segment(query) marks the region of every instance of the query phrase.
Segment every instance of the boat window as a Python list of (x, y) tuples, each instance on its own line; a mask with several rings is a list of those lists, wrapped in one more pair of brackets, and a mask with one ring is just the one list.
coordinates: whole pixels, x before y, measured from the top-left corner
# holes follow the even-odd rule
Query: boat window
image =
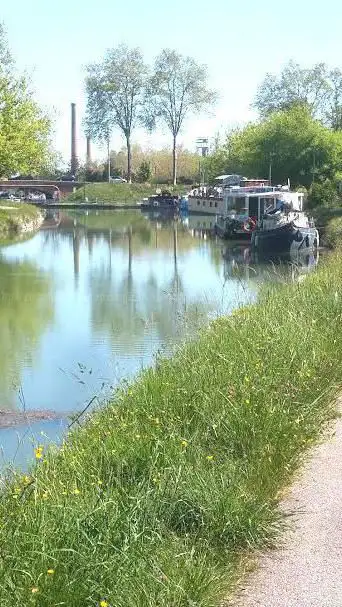
[(200, 203), (200, 200), (197, 200), (197, 204), (199, 207)]
[(257, 217), (258, 215), (258, 197), (256, 197), (252, 196), (254, 197), (249, 197), (249, 216), (252, 217)]
[(239, 198), (236, 198), (235, 201), (235, 206), (233, 207), (237, 213), (241, 214), (246, 212), (246, 199), (243, 197)]
[(210, 201), (210, 207), (212, 207), (212, 201)]
[(231, 210), (235, 208), (235, 200), (237, 200), (233, 197), (228, 197), (227, 202), (227, 210)]
[(215, 201), (215, 207), (219, 206), (218, 205), (217, 201), (216, 203)]
[(202, 206), (205, 206), (205, 201), (203, 199)]

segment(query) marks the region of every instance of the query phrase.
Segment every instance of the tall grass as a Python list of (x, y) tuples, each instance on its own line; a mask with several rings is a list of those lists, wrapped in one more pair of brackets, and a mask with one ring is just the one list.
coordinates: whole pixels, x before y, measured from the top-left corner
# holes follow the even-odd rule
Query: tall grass
[[(78, 189), (67, 198), (67, 202), (84, 202), (86, 198), (91, 202), (109, 203), (114, 202), (125, 204), (130, 204), (141, 201), (145, 197), (153, 195), (158, 187), (157, 185), (140, 184), (136, 183), (132, 184), (108, 183), (88, 183), (83, 187)], [(179, 192), (184, 192), (186, 188), (183, 186), (170, 187), (166, 186), (159, 186), (163, 189), (170, 189)]]
[(2, 607), (22, 605), (89, 607), (102, 604), (114, 607), (213, 607), (231, 588), (239, 570), (240, 556), (250, 550), (272, 544), (282, 522), (276, 508), (281, 489), (289, 482), (306, 449), (316, 440), (324, 423), (333, 413), (333, 402), (342, 378), (342, 256), (336, 253), (316, 275), (307, 276), (303, 282), (264, 292), (261, 302), (214, 322), (197, 340), (186, 345), (170, 360), (161, 360), (134, 383), (120, 389), (104, 409), (90, 416), (84, 426), (73, 431), (60, 449), (37, 450), (37, 464), (27, 477), (19, 475), (5, 482), (0, 499), (0, 603)]
[(31, 205), (17, 203), (5, 200), (0, 202), (0, 235), (6, 235), (9, 233), (18, 233), (26, 223), (36, 222), (38, 223), (41, 215), (38, 209)]

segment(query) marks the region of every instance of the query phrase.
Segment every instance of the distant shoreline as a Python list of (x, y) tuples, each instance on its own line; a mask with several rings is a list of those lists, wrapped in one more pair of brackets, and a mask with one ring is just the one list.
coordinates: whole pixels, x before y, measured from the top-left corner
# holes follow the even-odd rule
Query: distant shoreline
[(32, 410), (22, 411), (0, 410), (0, 430), (6, 428), (11, 428), (16, 426), (25, 425), (29, 423), (41, 421), (49, 421), (64, 417), (64, 415), (55, 411), (47, 410)]

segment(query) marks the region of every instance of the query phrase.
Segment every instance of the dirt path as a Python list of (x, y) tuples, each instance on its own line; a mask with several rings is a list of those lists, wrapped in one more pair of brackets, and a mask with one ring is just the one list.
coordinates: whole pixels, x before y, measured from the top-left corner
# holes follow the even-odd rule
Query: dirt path
[(286, 533), (282, 549), (260, 556), (258, 569), (247, 578), (237, 599), (227, 604), (236, 607), (342, 607), (342, 420), (338, 420), (325, 443), (320, 445), (313, 450), (312, 457), (307, 463), (281, 507), (287, 513), (294, 513), (294, 529)]

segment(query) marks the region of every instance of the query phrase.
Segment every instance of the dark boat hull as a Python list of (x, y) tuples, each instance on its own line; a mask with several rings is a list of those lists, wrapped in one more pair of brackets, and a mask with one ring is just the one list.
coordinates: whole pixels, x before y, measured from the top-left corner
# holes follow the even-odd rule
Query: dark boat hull
[(253, 232), (251, 242), (254, 249), (261, 253), (267, 254), (271, 253), (298, 252), (315, 249), (318, 245), (318, 231), (313, 227), (304, 227), (298, 228), (292, 223), (270, 230), (257, 230)]
[(154, 197), (150, 197), (147, 201), (142, 203), (141, 206), (142, 209), (155, 210), (175, 210), (177, 211), (180, 205), (179, 203), (179, 199), (171, 196), (156, 196)]

